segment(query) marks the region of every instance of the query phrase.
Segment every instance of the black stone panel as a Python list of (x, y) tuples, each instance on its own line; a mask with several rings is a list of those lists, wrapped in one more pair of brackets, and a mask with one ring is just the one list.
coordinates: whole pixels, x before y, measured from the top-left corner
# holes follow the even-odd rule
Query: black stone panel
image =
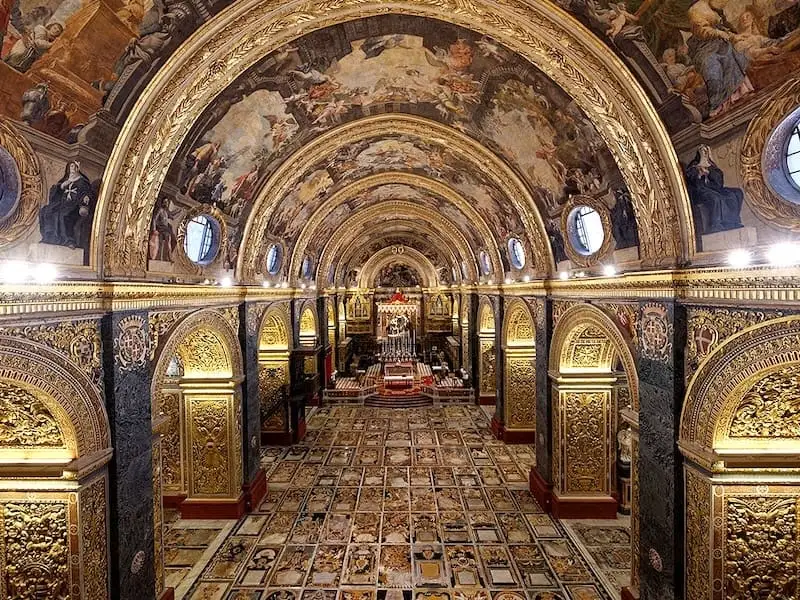
[(544, 318), (535, 318), (536, 334), (536, 470), (545, 481), (552, 483), (552, 453), (551, 388), (548, 375), (548, 366), (550, 347), (552, 335), (552, 301), (548, 299), (537, 299), (536, 304), (537, 314), (543, 314)]
[(686, 326), (685, 309), (672, 303), (666, 303), (668, 321), (671, 326), (671, 347), (664, 357), (648, 356), (645, 340), (640, 339), (641, 350), (637, 366), (640, 384), (640, 444), (639, 467), (640, 493), (639, 501), (640, 521), (640, 590), (642, 600), (683, 600), (683, 529), (684, 503), (681, 471), (682, 459), (677, 446), (683, 394), (683, 354)]
[[(128, 342), (148, 342), (148, 312), (120, 312), (104, 316), (101, 327), (102, 333), (106, 404), (111, 430), (111, 443), (115, 451), (110, 466), (111, 597), (117, 600), (150, 600), (155, 596), (152, 443), (151, 402), (151, 367), (148, 351), (140, 354), (135, 343), (132, 349)], [(144, 334), (142, 338), (123, 332), (123, 327), (130, 327), (132, 323)]]
[(240, 305), (240, 324), (239, 337), (241, 346), (243, 350), (243, 366), (245, 379), (242, 383), (242, 407), (244, 440), (243, 447), (244, 483), (252, 482), (260, 466), (259, 452), (260, 444), (260, 406), (258, 394), (258, 360), (259, 332), (263, 311), (254, 303), (248, 302)]
[(504, 403), (505, 398), (504, 392), (505, 354), (503, 350), (504, 341), (503, 338), (503, 328), (505, 316), (505, 305), (502, 298), (496, 296), (491, 298), (493, 304), (495, 317), (495, 351), (496, 355), (495, 364), (495, 374), (496, 404), (495, 417), (498, 422), (503, 423), (505, 418)]

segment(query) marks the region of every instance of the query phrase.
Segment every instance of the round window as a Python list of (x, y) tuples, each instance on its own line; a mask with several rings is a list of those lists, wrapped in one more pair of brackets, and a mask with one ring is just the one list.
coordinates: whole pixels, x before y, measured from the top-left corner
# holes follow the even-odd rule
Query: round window
[(218, 254), (220, 245), (220, 223), (213, 217), (206, 214), (199, 214), (192, 218), (186, 225), (184, 243), (184, 250), (189, 260), (196, 264), (203, 266), (211, 264)]
[(583, 256), (589, 256), (597, 252), (602, 246), (605, 239), (605, 234), (601, 217), (595, 209), (585, 205), (579, 205), (572, 209), (568, 218), (568, 226), (569, 240), (575, 250)]
[(787, 172), (792, 184), (800, 190), (800, 120), (793, 125), (786, 150), (785, 163)]
[(272, 244), (267, 251), (266, 260), (266, 265), (268, 273), (275, 276), (280, 270), (282, 263), (282, 248), (276, 244)]
[(302, 261), (300, 273), (301, 278), (305, 279), (309, 279), (312, 274), (312, 262), (310, 256), (305, 256)]
[(526, 260), (526, 254), (522, 242), (516, 238), (510, 238), (508, 242), (509, 255), (511, 264), (515, 269), (521, 269), (525, 266)]
[(21, 179), (16, 162), (9, 152), (0, 145), (0, 222), (4, 221), (16, 211), (20, 199), (21, 183)]
[(484, 275), (488, 275), (492, 273), (492, 268), (490, 260), (488, 254), (484, 251), (480, 251), (480, 258), (481, 270)]

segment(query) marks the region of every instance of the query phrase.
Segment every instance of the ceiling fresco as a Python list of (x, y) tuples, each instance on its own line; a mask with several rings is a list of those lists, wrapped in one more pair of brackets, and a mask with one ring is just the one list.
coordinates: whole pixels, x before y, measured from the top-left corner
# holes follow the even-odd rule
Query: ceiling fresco
[[(544, 220), (556, 223), (568, 195), (579, 193), (601, 197), (612, 210), (624, 183), (611, 155), (590, 121), (562, 90), (537, 69), (492, 40), (446, 23), (408, 16), (388, 15), (360, 20), (314, 32), (264, 58), (226, 89), (199, 119), (171, 168), (163, 192), (175, 210), (211, 203), (226, 215), (235, 246), (261, 188), (290, 155), (331, 128), (366, 116), (391, 112), (422, 116), (456, 128), (501, 157), (525, 183)], [(278, 200), (266, 229), (268, 237), (293, 240), (303, 222), (340, 189), (358, 179), (376, 173), (401, 169), (445, 182), (469, 200), (490, 225), (500, 246), (510, 234), (526, 239), (524, 221), (491, 180), (437, 141), (390, 135), (342, 147), (336, 155), (313, 165), (292, 192)]]
[(794, 0), (571, 0), (554, 1), (578, 18), (622, 57), (647, 88), (667, 125), (674, 132), (691, 123), (721, 116), (765, 88), (778, 86), (800, 68), (800, 4)]

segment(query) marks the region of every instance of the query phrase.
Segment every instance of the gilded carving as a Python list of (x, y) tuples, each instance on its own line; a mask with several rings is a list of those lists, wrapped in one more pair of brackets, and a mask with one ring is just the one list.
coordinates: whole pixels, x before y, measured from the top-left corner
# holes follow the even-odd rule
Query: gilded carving
[(688, 381), (697, 369), (701, 361), (730, 336), (758, 323), (774, 318), (780, 317), (784, 314), (775, 310), (770, 312), (714, 308), (688, 308), (688, 322), (687, 343), (685, 361), (685, 376)]
[[(768, 140), (777, 126), (800, 105), (800, 79), (795, 78), (788, 81), (778, 89), (770, 100), (763, 105), (755, 118), (751, 121), (742, 143), (740, 162), (740, 175), (746, 200), (757, 216), (772, 226), (796, 233), (800, 231), (800, 205), (785, 200), (770, 187), (763, 169), (766, 161), (770, 159), (766, 146)], [(773, 149), (772, 153), (783, 153), (784, 146), (779, 149)], [(771, 168), (782, 169), (780, 165)]]
[(754, 598), (796, 598), (798, 594), (798, 579), (797, 562), (800, 551), (798, 524), (798, 513), (800, 505), (795, 497), (776, 497), (754, 496), (730, 497), (726, 497), (726, 535), (724, 552), (725, 562), (725, 598), (732, 600), (748, 600)]
[(162, 311), (160, 312), (150, 312), (148, 315), (149, 328), (148, 328), (150, 348), (150, 359), (154, 360), (158, 348), (162, 338), (166, 336), (173, 327), (184, 317), (188, 314), (186, 311)]
[(68, 508), (67, 502), (28, 502), (19, 501), (2, 504), (1, 538), (2, 542), (2, 567), (3, 575), (0, 579), (0, 597), (21, 600), (58, 599), (70, 597), (69, 570)]
[(729, 431), (730, 437), (775, 438), (800, 438), (800, 372), (797, 364), (789, 364), (778, 370), (770, 373), (756, 383), (744, 394), (734, 412)]
[(229, 400), (225, 398), (191, 398), (190, 402), (191, 452), (192, 462), (190, 495), (216, 495), (227, 494), (229, 490), (229, 478), (233, 471), (230, 459), (229, 420)]
[(107, 543), (107, 520), (106, 483), (105, 478), (100, 478), (91, 484), (80, 492), (80, 509), (82, 549), (82, 563), (85, 597), (99, 600), (108, 599), (108, 578), (109, 569)]
[(506, 334), (506, 340), (508, 345), (533, 345), (535, 342), (535, 333), (529, 312), (524, 306), (516, 305), (509, 313)]
[(263, 320), (260, 333), (259, 344), (259, 348), (264, 349), (278, 349), (287, 350), (289, 347), (289, 327), (287, 326), (288, 316), (285, 311), (278, 309), (270, 309)]
[(711, 483), (695, 471), (687, 468), (686, 473), (686, 512), (687, 590), (689, 598), (700, 600), (710, 600), (711, 565), (710, 549), (711, 541)]
[(146, 322), (141, 316), (133, 315), (122, 319), (118, 324), (119, 333), (114, 339), (115, 357), (121, 371), (131, 371), (140, 369), (145, 366), (149, 352), (149, 340), (146, 331)]
[(640, 324), (641, 354), (644, 358), (664, 362), (669, 360), (673, 345), (673, 326), (669, 321), (666, 308), (663, 304), (655, 303), (649, 303), (642, 307)]
[(4, 148), (12, 157), (19, 173), (21, 186), (15, 208), (11, 214), (0, 225), (0, 249), (5, 249), (23, 240), (25, 233), (35, 225), (41, 200), (43, 196), (43, 180), (38, 160), (35, 153), (27, 141), (8, 120), (0, 119), (0, 147)]
[(248, 335), (253, 336), (257, 335), (264, 315), (268, 307), (266, 304), (256, 304), (248, 307), (246, 317), (246, 326)]
[(43, 400), (34, 392), (7, 381), (0, 381), (0, 440), (0, 449), (5, 448), (43, 447), (66, 448), (67, 444), (60, 425)]
[(170, 392), (159, 390), (156, 394), (158, 401), (159, 413), (166, 417), (167, 423), (164, 428), (161, 447), (161, 464), (163, 488), (171, 492), (180, 492), (184, 490), (182, 460), (182, 442), (181, 437), (182, 425), (180, 417), (181, 399), (179, 391)]
[(267, 430), (266, 424), (275, 412), (282, 409), (283, 401), (282, 387), (287, 384), (289, 375), (287, 361), (259, 361), (259, 400), (261, 416), (262, 430)]
[(232, 365), (224, 343), (217, 332), (202, 327), (189, 332), (178, 347), (177, 352), (183, 365), (186, 376), (210, 376), (214, 375), (223, 377), (232, 375)]
[(493, 394), (496, 390), (496, 351), (494, 341), (490, 340), (482, 339), (480, 343), (480, 392), (483, 394)]
[[(610, 214), (608, 208), (602, 199), (589, 196), (574, 195), (566, 203), (561, 214), (561, 232), (567, 232), (567, 239), (564, 248), (570, 261), (579, 266), (586, 267), (597, 265), (606, 258), (611, 250), (611, 243), (613, 239)], [(588, 206), (595, 210), (600, 219), (604, 234), (603, 241), (600, 248), (588, 256), (577, 251), (573, 244), (568, 240), (578, 236), (574, 231), (575, 225), (570, 218), (571, 212), (581, 206)]]
[[(178, 251), (172, 253), (174, 260), (184, 272), (200, 275), (210, 268), (215, 268), (227, 252), (227, 245), (229, 241), (226, 218), (216, 207), (209, 204), (189, 208), (178, 226), (176, 234)], [(199, 264), (189, 259), (184, 250), (187, 225), (196, 217), (207, 214), (214, 218), (219, 226), (219, 233), (218, 238), (219, 246), (216, 253), (209, 264)]]
[(505, 384), (505, 426), (510, 429), (535, 429), (536, 425), (535, 403), (536, 389), (535, 355), (530, 354), (523, 356), (507, 355), (505, 367), (506, 371)]
[(162, 439), (157, 439), (152, 445), (153, 487), (153, 506), (154, 540), (155, 582), (156, 597), (160, 598), (165, 586), (165, 563), (163, 537), (164, 539), (163, 496), (162, 459)]
[(564, 447), (565, 466), (564, 471), (565, 487), (563, 491), (569, 492), (598, 493), (608, 492), (608, 473), (609, 461), (607, 441), (610, 435), (609, 424), (607, 416), (609, 396), (609, 392), (562, 392), (560, 400), (562, 404), (562, 417), (564, 421), (564, 440), (569, 442)]
[[(565, 90), (596, 124), (630, 187), (640, 227), (641, 251), (645, 260), (657, 261), (661, 257), (675, 257), (693, 252), (692, 219), (681, 175), (664, 128), (650, 109), (643, 91), (627, 77), (622, 67), (604, 47), (596, 44), (589, 47), (549, 4), (512, 2), (502, 6), (473, 1), (466, 10), (462, 4), (448, 0), (418, 0), (395, 6), (392, 10), (436, 17), (446, 13), (451, 21), (491, 37), (531, 61)], [(150, 214), (169, 165), (197, 117), (220, 92), (260, 57), (301, 35), (349, 17), (355, 9), (363, 17), (386, 11), (383, 4), (360, 0), (345, 0), (332, 6), (316, 0), (287, 9), (254, 1), (246, 10), (225, 12), (215, 22), (214, 42), (204, 43), (202, 52), (178, 51), (169, 60), (161, 85), (152, 86), (135, 107), (130, 119), (139, 126), (117, 143), (108, 168), (110, 179), (102, 194), (98, 223), (107, 223), (105, 239), (100, 243), (100, 226), (96, 227), (95, 246), (105, 253), (107, 270), (116, 273), (144, 272), (146, 261), (146, 237)], [(675, 198), (681, 214), (678, 219)]]

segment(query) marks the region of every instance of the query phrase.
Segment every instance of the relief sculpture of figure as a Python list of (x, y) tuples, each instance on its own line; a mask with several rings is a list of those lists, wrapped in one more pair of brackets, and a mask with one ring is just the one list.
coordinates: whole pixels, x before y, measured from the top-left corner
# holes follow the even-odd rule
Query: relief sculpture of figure
[(693, 208), (699, 215), (698, 221), (701, 234), (713, 233), (743, 227), (740, 214), (744, 196), (741, 189), (724, 186), (724, 173), (712, 159), (710, 147), (702, 144), (694, 158), (688, 166), (685, 172), (688, 191)]

